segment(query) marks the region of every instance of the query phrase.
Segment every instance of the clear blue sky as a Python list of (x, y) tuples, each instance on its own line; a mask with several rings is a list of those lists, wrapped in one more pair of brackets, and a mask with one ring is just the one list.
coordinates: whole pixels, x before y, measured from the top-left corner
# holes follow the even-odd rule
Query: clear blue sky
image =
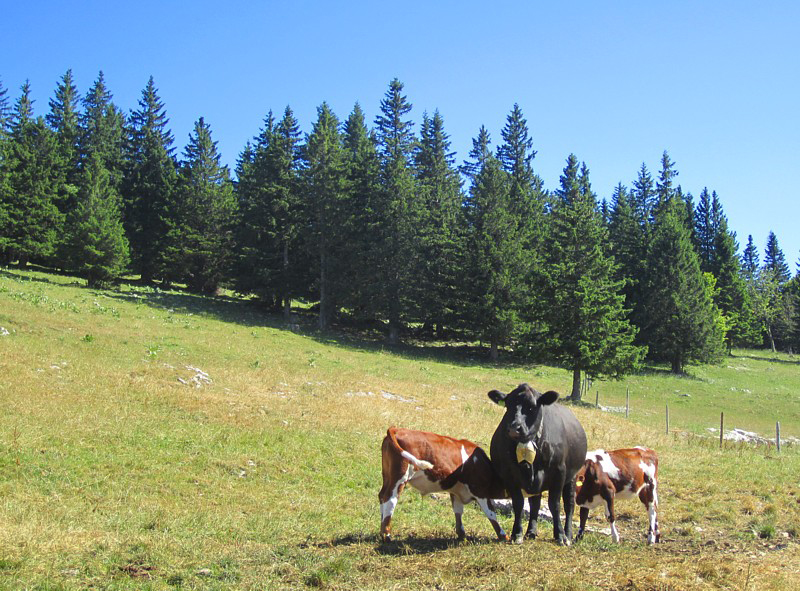
[(614, 2), (474, 1), (340, 2), (300, 0), (289, 2), (152, 2), (63, 2), (34, 0), (6, 4), (0, 47), (0, 79), (14, 101), (24, 80), (31, 81), (36, 113), (44, 115), (58, 80), (70, 68), (83, 95), (102, 69), (117, 104), (126, 111), (135, 107), (149, 76), (153, 74), (181, 154), (195, 120), (202, 115), (211, 126), (225, 162), (233, 166), (246, 141), (258, 134), (266, 113), (291, 106), (306, 132), (323, 100), (344, 120), (358, 100), (372, 122), (391, 78), (402, 80), (417, 123), (425, 111), (440, 110), (460, 163), (482, 123), (497, 144), (507, 113), (518, 102), (527, 119), (537, 153), (533, 168), (554, 189), (570, 152), (589, 165), (593, 187), (600, 198), (609, 198), (618, 181), (630, 185), (643, 161), (656, 176), (665, 148), (676, 163), (682, 188), (697, 197), (704, 186), (717, 191), (742, 248), (751, 233), (762, 257), (769, 230), (774, 230), (794, 274), (800, 253), (798, 170), (800, 166), (800, 5), (797, 1), (746, 2), (732, 1)]

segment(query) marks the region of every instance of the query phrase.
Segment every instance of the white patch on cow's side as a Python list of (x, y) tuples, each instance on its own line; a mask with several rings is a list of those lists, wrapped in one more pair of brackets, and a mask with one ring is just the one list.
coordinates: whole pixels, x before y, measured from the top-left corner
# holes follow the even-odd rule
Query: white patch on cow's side
[(612, 480), (620, 480), (620, 472), (618, 468), (614, 463), (609, 453), (602, 449), (598, 449), (587, 453), (586, 459), (592, 460), (599, 464), (602, 469)]
[(639, 463), (639, 467), (642, 471), (645, 476), (649, 478), (649, 481), (654, 483), (656, 482), (655, 469), (655, 465), (642, 461)]
[(599, 493), (589, 498), (583, 503), (578, 504), (578, 506), (589, 509), (593, 509), (598, 507), (602, 505), (603, 506), (608, 507), (605, 501)]
[(469, 458), (469, 456), (466, 451), (465, 447), (462, 444), (461, 449), (461, 454), (462, 464), (466, 462)]

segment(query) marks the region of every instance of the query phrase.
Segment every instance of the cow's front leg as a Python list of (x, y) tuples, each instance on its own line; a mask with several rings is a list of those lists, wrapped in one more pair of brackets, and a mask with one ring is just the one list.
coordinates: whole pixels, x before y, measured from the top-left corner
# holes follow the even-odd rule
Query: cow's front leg
[(511, 535), (511, 543), (520, 544), (523, 542), (522, 527), (522, 514), (523, 512), (525, 499), (520, 489), (515, 489), (511, 495), (513, 511), (514, 511), (514, 522)]
[(490, 499), (476, 498), (478, 504), (492, 525), (499, 541), (508, 541), (509, 537), (497, 520), (497, 515)]
[(605, 499), (606, 503), (606, 515), (610, 525), (612, 540), (615, 543), (619, 543), (620, 537), (617, 529), (615, 523), (614, 498), (612, 495), (608, 495)]
[(561, 514), (561, 495), (563, 488), (563, 478), (549, 488), (548, 495), (548, 504), (553, 520), (553, 536), (555, 541), (560, 545), (571, 545), (571, 540), (566, 537), (560, 516)]
[(538, 516), (541, 504), (541, 493), (528, 498), (529, 512), (529, 520), (525, 538), (536, 539), (538, 528)]
[(586, 507), (581, 507), (579, 512), (580, 518), (580, 524), (578, 533), (575, 541), (581, 540), (585, 532), (585, 528), (589, 513), (589, 509)]

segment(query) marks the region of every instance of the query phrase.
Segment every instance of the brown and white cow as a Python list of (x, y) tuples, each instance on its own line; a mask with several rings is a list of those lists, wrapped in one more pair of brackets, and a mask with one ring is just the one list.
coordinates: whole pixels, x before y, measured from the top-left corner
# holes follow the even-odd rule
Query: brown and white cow
[(466, 535), (462, 522), (464, 505), (475, 500), (493, 526), (499, 540), (508, 540), (507, 535), (497, 521), (497, 517), (490, 499), (507, 497), (502, 483), (497, 475), (487, 454), (477, 445), (470, 441), (427, 432), (394, 427), (390, 427), (382, 443), (382, 467), (383, 485), (379, 495), (381, 514), (381, 536), (384, 541), (391, 541), (391, 520), (400, 494), (406, 485), (410, 485), (420, 491), (423, 495), (442, 491), (450, 494), (456, 525), (456, 535), (462, 540)]
[(619, 535), (615, 525), (614, 498), (630, 498), (637, 496), (646, 507), (649, 515), (648, 543), (653, 544), (661, 539), (657, 518), (657, 508), (658, 504), (657, 487), (658, 458), (655, 451), (641, 447), (608, 451), (600, 449), (587, 452), (585, 463), (576, 476), (576, 503), (580, 508), (580, 526), (577, 538), (580, 539), (584, 533), (589, 510), (603, 504), (610, 524), (612, 539), (615, 543), (619, 542)]

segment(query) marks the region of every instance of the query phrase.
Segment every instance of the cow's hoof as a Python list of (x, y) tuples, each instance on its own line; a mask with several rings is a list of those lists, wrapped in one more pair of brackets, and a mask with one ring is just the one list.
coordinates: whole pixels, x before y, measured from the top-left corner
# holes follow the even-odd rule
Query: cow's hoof
[(390, 534), (386, 533), (388, 534), (383, 534), (381, 537), (382, 542), (385, 543), (389, 543), (392, 541), (392, 537), (391, 534)]
[(537, 535), (537, 532), (535, 531), (529, 531), (525, 534), (525, 538), (528, 539), (536, 539)]
[(571, 540), (565, 536), (562, 535), (557, 538), (556, 539), (556, 543), (561, 546), (570, 546), (571, 544)]
[(518, 534), (518, 535), (513, 536), (510, 541), (513, 544), (519, 545), (523, 543), (524, 539), (524, 538), (522, 534)]

